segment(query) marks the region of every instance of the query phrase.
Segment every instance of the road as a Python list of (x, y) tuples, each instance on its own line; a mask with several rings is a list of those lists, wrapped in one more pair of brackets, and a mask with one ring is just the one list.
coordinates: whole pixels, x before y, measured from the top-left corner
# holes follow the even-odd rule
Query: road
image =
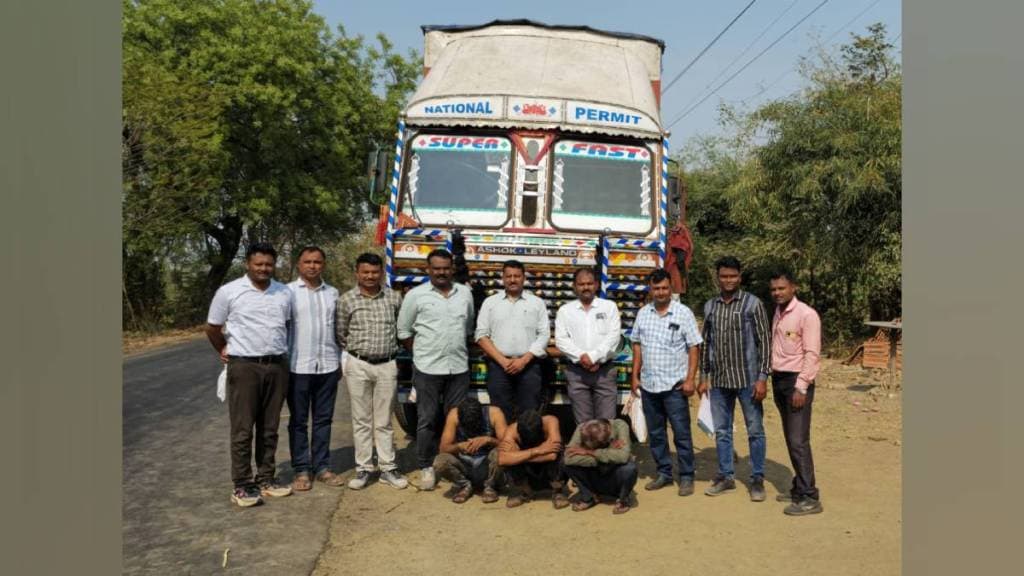
[[(315, 484), (313, 491), (270, 501), (256, 508), (240, 509), (229, 501), (231, 489), (227, 406), (216, 399), (216, 380), (222, 365), (206, 340), (198, 340), (128, 358), (123, 363), (123, 572), (127, 575), (241, 573), (252, 575), (309, 574), (328, 538), (329, 521), (346, 489)], [(354, 468), (348, 396), (341, 385), (336, 406), (331, 447), (332, 470), (346, 472)], [(287, 440), (288, 408), (283, 409), (276, 462), (280, 480), (291, 480)], [(228, 548), (227, 569), (221, 567)]]

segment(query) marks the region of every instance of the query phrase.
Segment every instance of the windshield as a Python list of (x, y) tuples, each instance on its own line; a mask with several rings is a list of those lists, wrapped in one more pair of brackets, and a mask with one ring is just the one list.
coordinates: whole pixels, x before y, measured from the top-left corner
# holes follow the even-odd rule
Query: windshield
[(555, 145), (555, 163), (552, 184), (552, 200), (551, 221), (554, 226), (568, 229), (599, 230), (609, 229), (620, 232), (645, 233), (652, 229), (652, 201), (651, 154), (647, 147), (564, 140)]
[(497, 137), (473, 135), (440, 135), (420, 134), (411, 140), (412, 154), (405, 179), (404, 202), (402, 210), (425, 224), (438, 225), (448, 224), (480, 226), (499, 226), (507, 220), (509, 178), (512, 147), (508, 139)]

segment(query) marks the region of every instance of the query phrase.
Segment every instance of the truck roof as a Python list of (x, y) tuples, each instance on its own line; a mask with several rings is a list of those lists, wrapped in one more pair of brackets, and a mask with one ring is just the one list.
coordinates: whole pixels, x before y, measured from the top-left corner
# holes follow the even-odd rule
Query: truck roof
[(554, 26), (526, 20), (498, 20), (478, 26), (424, 26), (424, 79), (411, 98), (406, 113), (407, 120), (418, 125), (551, 129), (558, 128), (581, 132), (659, 138), (662, 134), (659, 105), (663, 42), (646, 36), (598, 30), (583, 26)]

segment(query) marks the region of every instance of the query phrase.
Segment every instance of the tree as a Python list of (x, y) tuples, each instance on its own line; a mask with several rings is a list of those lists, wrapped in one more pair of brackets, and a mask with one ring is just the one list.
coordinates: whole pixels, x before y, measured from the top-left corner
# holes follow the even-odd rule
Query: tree
[(805, 286), (804, 296), (828, 318), (825, 324), (828, 336), (841, 341), (863, 330), (862, 323), (867, 317), (888, 319), (901, 314), (901, 76), (880, 23), (841, 48), (838, 62), (826, 57), (806, 68), (810, 85), (799, 94), (768, 103), (745, 115), (727, 109), (725, 117), (737, 133), (732, 147), (698, 146), (688, 163), (691, 169), (693, 215), (706, 220), (695, 223), (699, 243), (708, 244), (704, 251), (731, 252), (750, 264), (750, 287), (766, 297), (767, 270), (781, 263), (793, 267)]
[(406, 59), (393, 53), (385, 38), (379, 37), (380, 48), (366, 48), (361, 37), (349, 38), (341, 27), (336, 38), (306, 0), (125, 0), (123, 7), (124, 194), (123, 214), (126, 263), (155, 260), (183, 247), (204, 265), (205, 273), (191, 286), (193, 317), (197, 316), (224, 278), (244, 241), (269, 240), (292, 249), (300, 244), (335, 240), (357, 229), (371, 211), (364, 192), (365, 163), (371, 142), (390, 140), (401, 102), (412, 89), (419, 73), (414, 53)]

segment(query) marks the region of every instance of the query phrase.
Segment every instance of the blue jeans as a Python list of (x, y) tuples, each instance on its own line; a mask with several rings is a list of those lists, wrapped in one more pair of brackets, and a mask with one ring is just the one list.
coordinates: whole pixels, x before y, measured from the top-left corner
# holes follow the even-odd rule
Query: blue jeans
[(714, 422), (716, 447), (720, 477), (734, 477), (733, 446), (733, 416), (737, 399), (739, 399), (747, 430), (752, 467), (752, 478), (763, 478), (766, 452), (766, 441), (763, 424), (763, 403), (753, 401), (753, 385), (740, 389), (711, 388), (710, 397), (712, 416)]
[[(329, 446), (331, 434), (331, 430), (339, 379), (338, 370), (323, 374), (304, 374), (290, 373), (290, 383), (287, 394), (287, 402), (290, 414), (288, 428), (292, 468), (296, 473), (313, 471), (314, 476), (329, 468), (330, 460)], [(312, 412), (312, 447), (310, 447), (307, 422)]]
[(679, 476), (693, 478), (694, 474), (694, 459), (688, 398), (679, 390), (674, 389), (666, 392), (652, 393), (640, 387), (643, 411), (648, 430), (650, 451), (656, 463), (658, 475), (672, 479), (672, 466), (668, 444), (666, 422), (672, 427), (679, 468)]

